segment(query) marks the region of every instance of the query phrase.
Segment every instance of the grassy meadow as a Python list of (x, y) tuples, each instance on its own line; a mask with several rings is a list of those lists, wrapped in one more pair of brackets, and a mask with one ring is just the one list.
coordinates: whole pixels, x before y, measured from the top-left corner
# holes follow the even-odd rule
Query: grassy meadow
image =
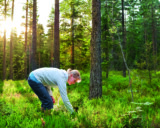
[(71, 115), (66, 109), (60, 96), (58, 88), (53, 88), (53, 94), (56, 101), (54, 108), (51, 112), (51, 115), (46, 115), (40, 111), (40, 107), (41, 103), (37, 97), (33, 92), (29, 86), (26, 80), (12, 81), (11, 80), (7, 81), (0, 82), (0, 128), (60, 128), (134, 128), (138, 127), (143, 128), (160, 128), (160, 95), (159, 91), (160, 87), (159, 78), (159, 74), (153, 73), (151, 82), (150, 84), (147, 71), (132, 71), (131, 75), (132, 79), (133, 93), (134, 103), (132, 100), (131, 93), (129, 85), (129, 78), (127, 77), (125, 78), (121, 76), (122, 72), (115, 71), (111, 71), (107, 80), (105, 77), (105, 73), (103, 73), (103, 79), (102, 83), (103, 89), (103, 94), (102, 98), (89, 100), (88, 98), (89, 94), (89, 73), (81, 72), (82, 76), (82, 82), (71, 86), (67, 86), (68, 94), (71, 103), (77, 112), (75, 116)]

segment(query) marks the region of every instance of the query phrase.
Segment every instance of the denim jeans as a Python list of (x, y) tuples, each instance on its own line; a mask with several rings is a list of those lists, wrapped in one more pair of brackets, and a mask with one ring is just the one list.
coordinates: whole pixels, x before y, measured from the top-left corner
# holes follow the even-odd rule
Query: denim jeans
[(53, 107), (53, 103), (51, 98), (48, 92), (43, 84), (36, 79), (33, 73), (32, 72), (29, 76), (28, 81), (29, 84), (32, 89), (38, 97), (40, 100), (42, 104), (41, 107), (45, 108), (44, 109), (44, 110), (48, 109), (52, 109)]

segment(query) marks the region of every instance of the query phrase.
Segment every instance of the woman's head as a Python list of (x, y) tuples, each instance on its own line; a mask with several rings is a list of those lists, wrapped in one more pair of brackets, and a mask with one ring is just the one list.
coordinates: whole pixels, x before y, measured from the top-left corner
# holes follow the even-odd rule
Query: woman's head
[(67, 70), (68, 76), (68, 81), (69, 85), (74, 84), (77, 82), (81, 82), (81, 79), (80, 74), (78, 70), (73, 70), (69, 69)]

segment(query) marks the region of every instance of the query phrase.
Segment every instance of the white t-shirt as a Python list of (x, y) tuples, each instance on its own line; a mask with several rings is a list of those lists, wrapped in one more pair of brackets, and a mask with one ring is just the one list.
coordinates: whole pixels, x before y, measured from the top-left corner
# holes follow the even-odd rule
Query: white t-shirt
[(45, 67), (47, 68), (40, 68), (33, 71), (32, 72), (38, 81), (40, 81), (43, 85), (47, 87), (48, 93), (49, 91), (50, 96), (52, 96), (52, 94), (51, 87), (56, 86), (58, 86), (63, 102), (68, 110), (72, 113), (74, 112), (73, 108), (68, 98), (67, 94), (67, 90), (66, 85), (68, 78), (68, 73), (64, 70), (55, 68), (51, 68)]

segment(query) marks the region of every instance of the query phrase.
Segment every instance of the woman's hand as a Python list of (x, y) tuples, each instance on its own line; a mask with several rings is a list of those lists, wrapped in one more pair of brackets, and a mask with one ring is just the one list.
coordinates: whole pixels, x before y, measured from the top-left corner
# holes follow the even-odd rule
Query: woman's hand
[(52, 95), (51, 98), (53, 102), (54, 105), (55, 102), (55, 100)]

